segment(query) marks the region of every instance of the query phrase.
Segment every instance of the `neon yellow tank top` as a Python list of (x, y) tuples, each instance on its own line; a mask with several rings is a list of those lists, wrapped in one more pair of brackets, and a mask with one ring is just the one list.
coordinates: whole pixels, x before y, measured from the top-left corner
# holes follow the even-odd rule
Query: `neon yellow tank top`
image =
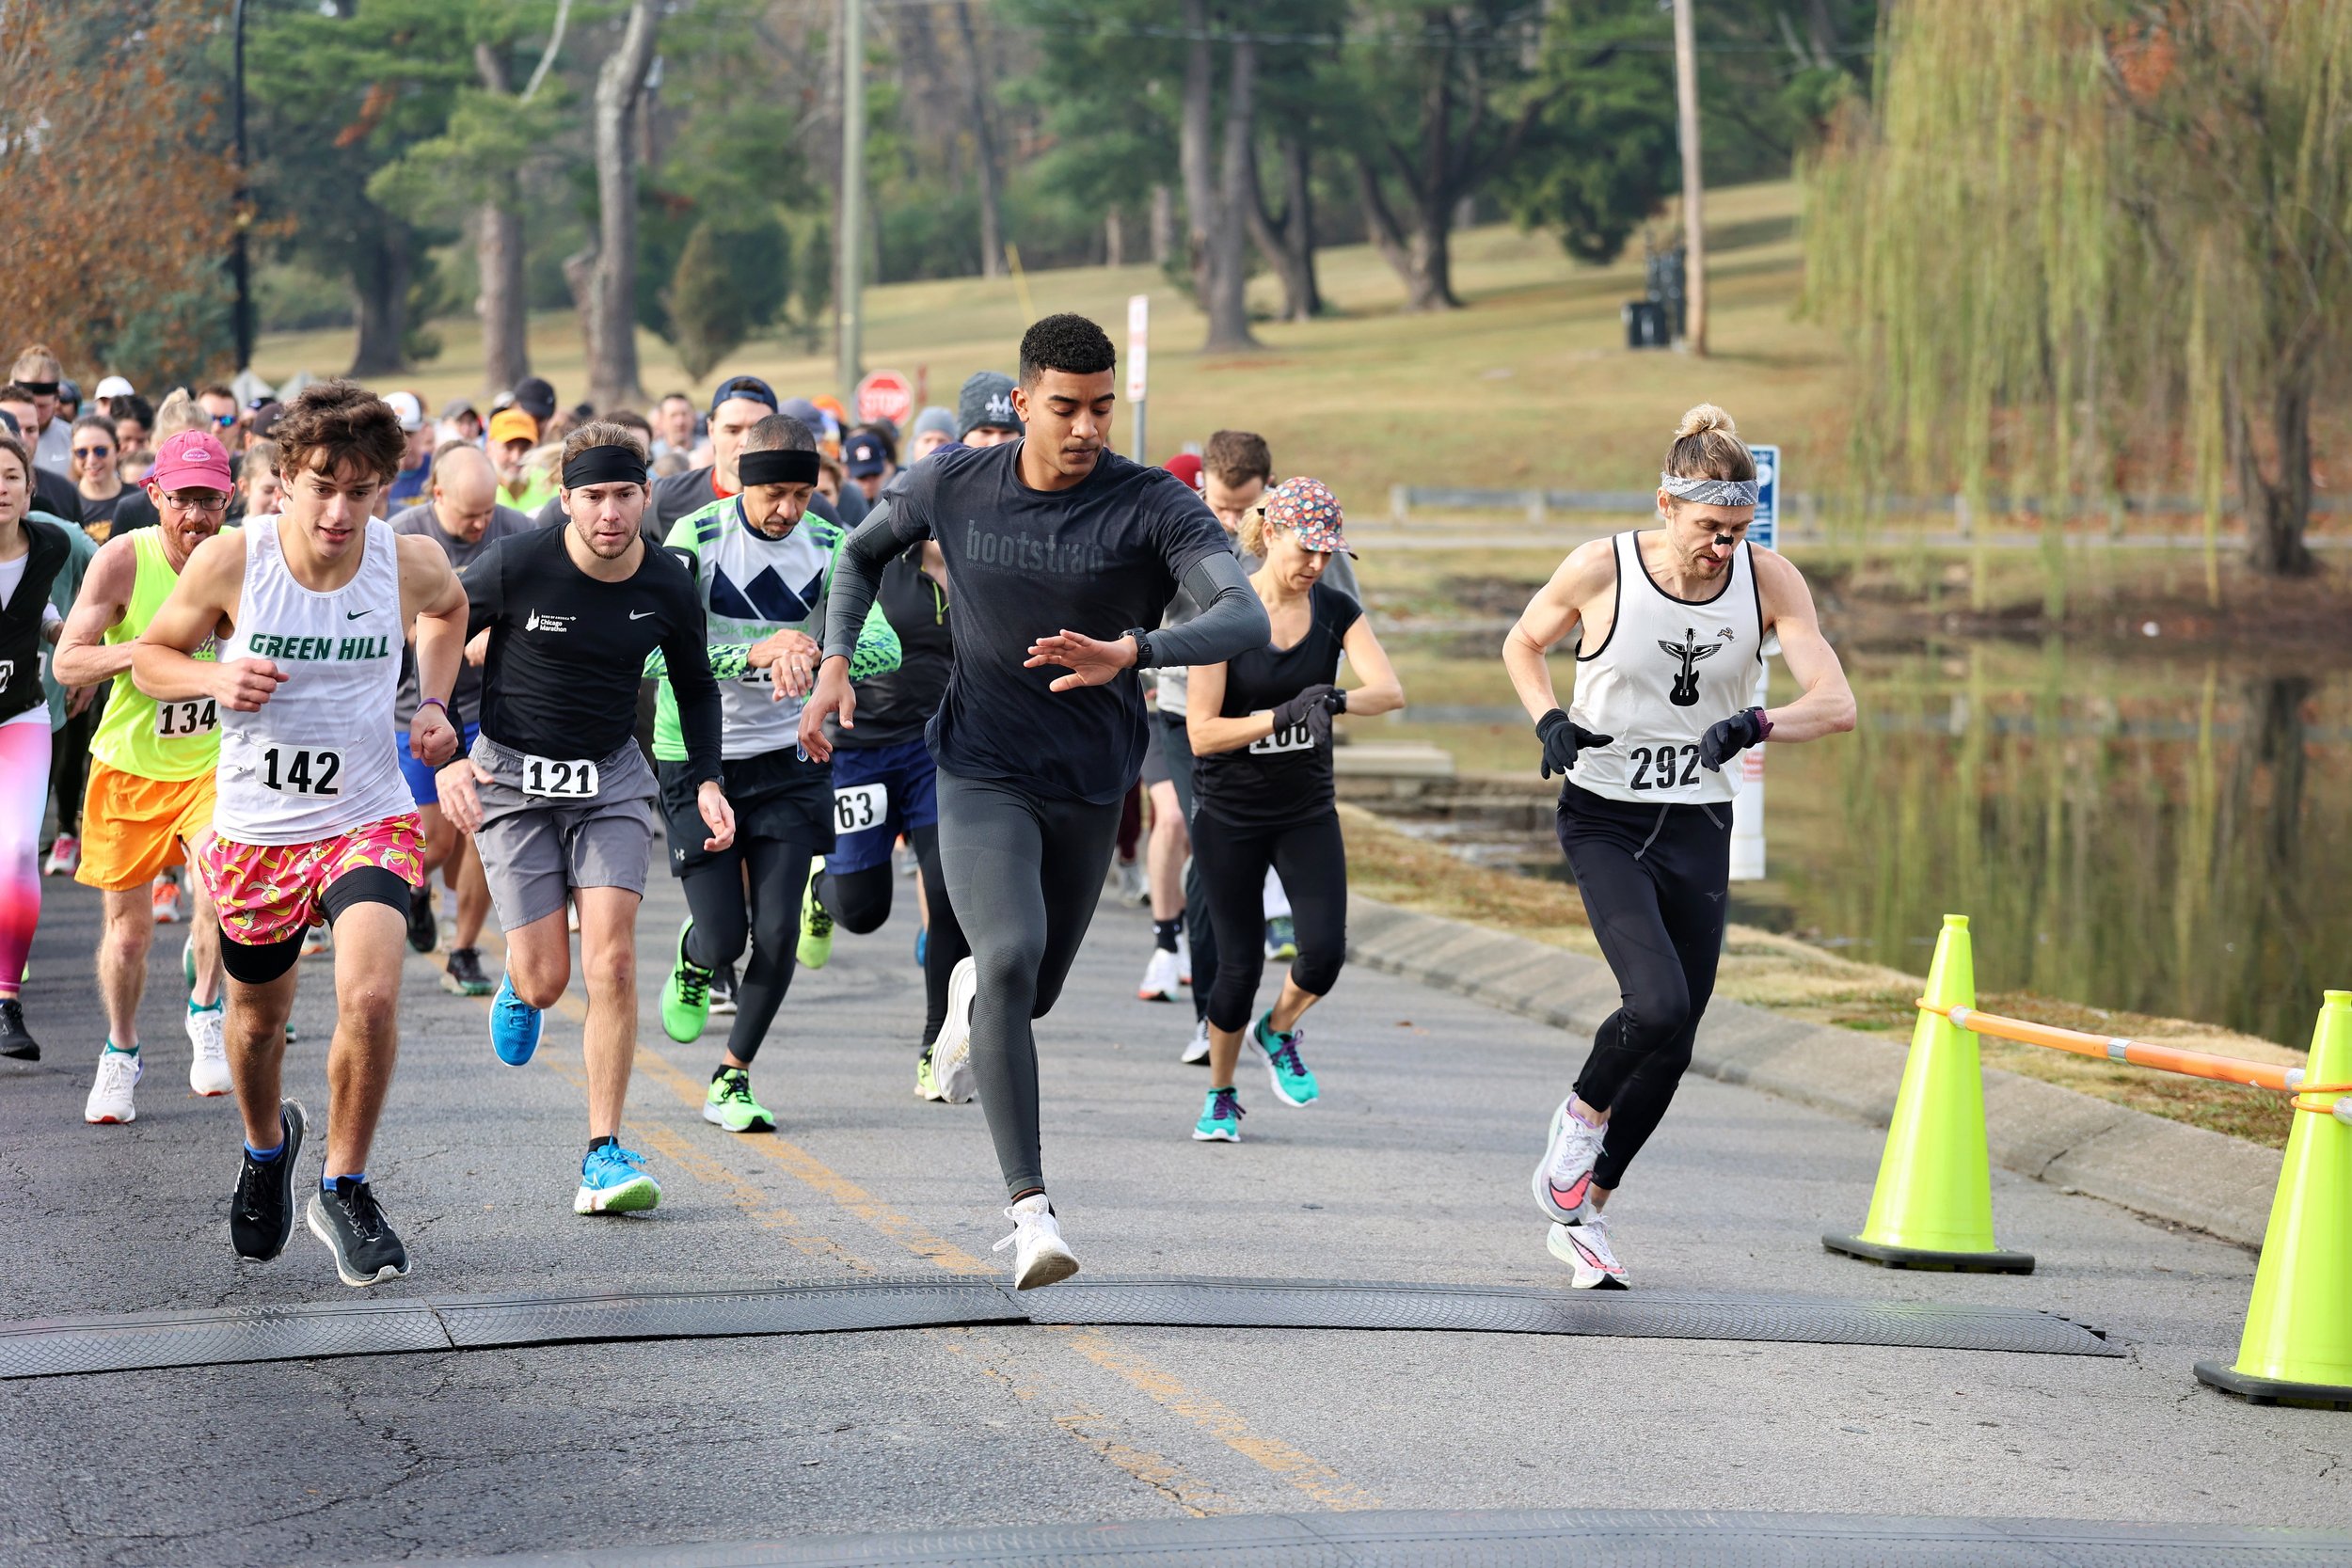
[[(213, 771), (217, 764), (220, 736), (216, 704), (211, 699), (160, 705), (136, 688), (128, 671), (114, 677), (106, 709), (90, 744), (93, 758), (119, 771), (156, 781), (181, 782)], [(131, 533), (136, 563), (135, 586), (122, 619), (104, 635), (109, 647), (132, 641), (141, 634), (175, 587), (179, 576), (167, 562), (159, 530), (144, 529)], [(215, 643), (209, 639), (193, 657), (208, 660), (215, 657)]]

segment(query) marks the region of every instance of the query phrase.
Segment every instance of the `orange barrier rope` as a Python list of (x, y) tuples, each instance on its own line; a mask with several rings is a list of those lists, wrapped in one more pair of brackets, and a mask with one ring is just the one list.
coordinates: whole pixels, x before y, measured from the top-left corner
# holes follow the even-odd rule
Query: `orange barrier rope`
[(1941, 1007), (1921, 997), (1916, 1004), (1921, 1009), (1946, 1016), (1955, 1026), (1978, 1034), (2092, 1057), (2098, 1057), (2188, 1076), (2295, 1094), (2295, 1109), (2323, 1114), (2336, 1114), (2337, 1103), (2308, 1104), (2304, 1097), (2315, 1095), (2352, 1095), (2352, 1085), (2313, 1085), (2306, 1083), (2304, 1069), (2273, 1063), (2261, 1063), (2112, 1037), (2106, 1037), (1989, 1014), (1965, 1006)]

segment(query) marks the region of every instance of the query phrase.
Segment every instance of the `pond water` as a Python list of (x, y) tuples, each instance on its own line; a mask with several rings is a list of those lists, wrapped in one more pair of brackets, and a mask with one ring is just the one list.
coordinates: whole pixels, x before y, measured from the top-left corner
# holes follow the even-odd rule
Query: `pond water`
[[(2291, 1044), (2305, 1045), (2325, 988), (2352, 986), (2352, 689), (2337, 657), (2187, 652), (2050, 640), (1841, 649), (1861, 703), (1856, 734), (1769, 751), (1767, 880), (1734, 884), (1734, 917), (1915, 974), (1924, 971), (1943, 912), (1970, 915), (1979, 986), (2220, 1023)], [(1367, 738), (1427, 738), (1450, 749), (1463, 772), (1534, 775), (1536, 752), (1492, 652), (1500, 636), (1391, 636), (1413, 707), (1395, 725), (1359, 731)], [(1406, 825), (1452, 839), (1462, 853), (1565, 881), (1566, 868), (1539, 816), (1520, 811), (1412, 822)], [(1787, 701), (1794, 688), (1776, 667), (1772, 701)]]

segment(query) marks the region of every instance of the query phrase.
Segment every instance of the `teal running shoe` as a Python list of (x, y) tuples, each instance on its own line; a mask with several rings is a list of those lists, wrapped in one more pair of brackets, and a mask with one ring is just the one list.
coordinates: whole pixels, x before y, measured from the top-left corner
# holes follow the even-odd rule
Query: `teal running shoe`
[(491, 1043), (498, 1057), (510, 1066), (522, 1067), (532, 1059), (539, 1044), (542, 1018), (541, 1011), (523, 1003), (511, 987), (511, 977), (503, 976), (491, 1006), (489, 1023)]
[(703, 1115), (706, 1121), (735, 1133), (774, 1131), (774, 1117), (753, 1097), (748, 1069), (723, 1066), (714, 1074), (707, 1090)]
[(584, 1214), (650, 1211), (659, 1205), (660, 1187), (643, 1167), (644, 1154), (624, 1148), (614, 1141), (589, 1150), (583, 1161), (580, 1184), (575, 1196), (575, 1213)]
[(196, 981), (196, 961), (193, 950), (193, 936), (183, 941), (181, 962), (185, 990), (191, 998)]
[(691, 1043), (703, 1033), (710, 1012), (710, 985), (714, 971), (693, 964), (687, 956), (687, 942), (693, 926), (691, 918), (681, 925), (676, 942), (675, 961), (660, 992), (660, 1014), (665, 1034), (679, 1043)]
[(1192, 1134), (1194, 1141), (1240, 1142), (1239, 1121), (1246, 1113), (1239, 1103), (1235, 1090), (1230, 1087), (1209, 1090), (1205, 1097), (1204, 1108)]
[(1271, 1031), (1269, 1011), (1250, 1030), (1249, 1040), (1264, 1057), (1275, 1094), (1285, 1103), (1294, 1107), (1305, 1107), (1319, 1097), (1318, 1082), (1302, 1062), (1298, 1050), (1304, 1029), (1295, 1029), (1285, 1036)]

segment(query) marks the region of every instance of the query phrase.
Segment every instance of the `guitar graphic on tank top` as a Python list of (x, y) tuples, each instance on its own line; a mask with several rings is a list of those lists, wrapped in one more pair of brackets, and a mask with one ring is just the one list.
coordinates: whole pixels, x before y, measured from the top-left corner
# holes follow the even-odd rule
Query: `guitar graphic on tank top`
[(1699, 700), (1699, 691), (1695, 670), (1695, 663), (1718, 653), (1724, 644), (1718, 642), (1697, 644), (1694, 628), (1686, 627), (1685, 638), (1681, 645), (1660, 640), (1658, 644), (1667, 656), (1679, 661), (1680, 671), (1670, 690), (1670, 700), (1673, 705), (1685, 707), (1696, 705)]

